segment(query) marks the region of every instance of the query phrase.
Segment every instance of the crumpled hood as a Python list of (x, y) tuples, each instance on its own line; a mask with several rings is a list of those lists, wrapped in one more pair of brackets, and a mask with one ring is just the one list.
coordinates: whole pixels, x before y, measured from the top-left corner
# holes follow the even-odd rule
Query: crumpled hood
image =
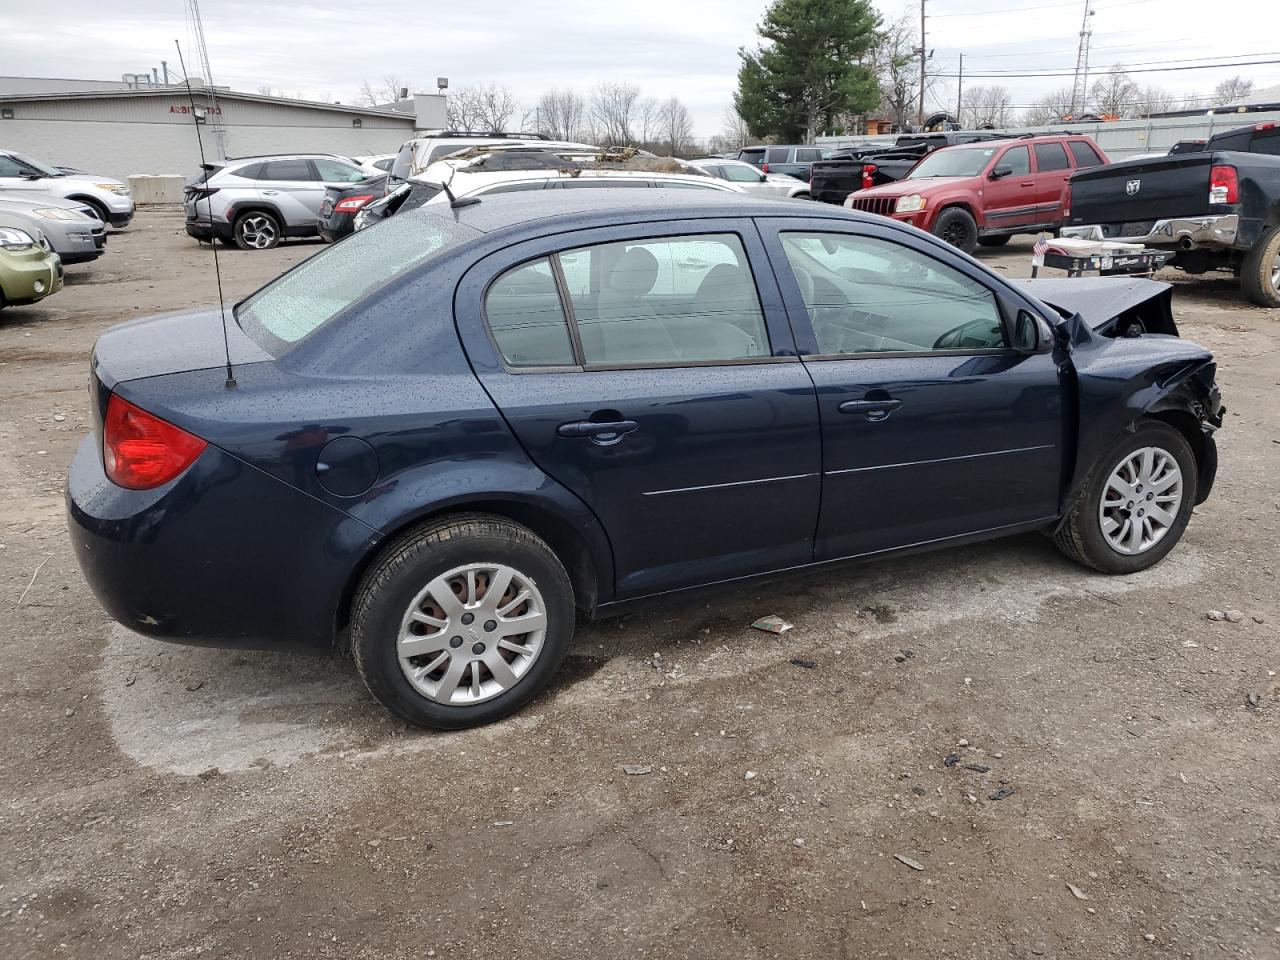
[(1141, 278), (1117, 277), (1029, 279), (1013, 281), (1023, 284), (1029, 293), (1042, 302), (1067, 315), (1078, 314), (1094, 330), (1105, 334), (1118, 318), (1127, 313), (1135, 313), (1147, 332), (1178, 335), (1172, 312), (1172, 288), (1170, 284)]

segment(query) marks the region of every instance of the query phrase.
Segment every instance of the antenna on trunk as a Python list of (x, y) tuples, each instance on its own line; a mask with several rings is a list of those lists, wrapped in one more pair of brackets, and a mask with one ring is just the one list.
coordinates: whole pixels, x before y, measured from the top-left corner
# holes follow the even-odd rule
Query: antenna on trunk
[[(223, 337), (226, 375), (225, 388), (234, 389), (237, 385), (233, 370), (229, 347), (225, 302), (220, 271), (217, 242), (216, 238), (211, 240), (215, 270)], [(194, 96), (179, 41), (175, 40), (178, 56), (186, 87), (198, 144), (202, 170), (204, 170), (206, 179), (209, 173), (207, 166)], [(196, 197), (197, 208), (200, 197)]]

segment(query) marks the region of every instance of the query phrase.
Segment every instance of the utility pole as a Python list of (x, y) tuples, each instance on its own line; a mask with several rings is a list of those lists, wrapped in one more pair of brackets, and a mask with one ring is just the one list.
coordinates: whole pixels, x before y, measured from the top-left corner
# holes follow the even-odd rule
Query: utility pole
[(963, 127), (962, 115), (963, 105), (963, 65), (964, 55), (962, 51), (959, 56), (958, 86), (957, 103), (957, 111), (956, 116), (957, 124)]
[(920, 5), (921, 21), (920, 52), (920, 84), (918, 110), (917, 127), (922, 129), (924, 124), (924, 112), (926, 77), (927, 49), (926, 44), (926, 17), (925, 12), (926, 0), (921, 0)]
[(1092, 31), (1090, 18), (1094, 16), (1095, 12), (1092, 7), (1092, 0), (1086, 0), (1079, 38), (1078, 54), (1071, 99), (1070, 115), (1075, 116), (1080, 108), (1084, 108), (1087, 98), (1087, 85)]

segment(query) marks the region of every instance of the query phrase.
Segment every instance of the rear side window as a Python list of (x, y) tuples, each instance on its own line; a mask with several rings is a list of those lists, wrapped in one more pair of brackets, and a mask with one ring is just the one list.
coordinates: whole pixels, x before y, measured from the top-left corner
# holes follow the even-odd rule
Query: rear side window
[(257, 178), (272, 181), (314, 181), (316, 178), (310, 162), (306, 160), (279, 160), (266, 162), (263, 166), (263, 171)]
[(355, 183), (367, 178), (367, 174), (359, 168), (334, 160), (322, 158), (317, 158), (314, 163), (319, 175), (319, 179), (324, 182), (340, 182)]
[(1261, 154), (1274, 155), (1280, 155), (1280, 126), (1255, 132), (1252, 142), (1252, 152)]
[(1102, 161), (1093, 148), (1087, 143), (1083, 141), (1069, 141), (1068, 146), (1075, 161), (1076, 167), (1082, 169), (1100, 165)]
[(740, 150), (739, 159), (745, 162), (758, 166), (764, 161), (764, 154), (765, 152), (763, 148), (755, 148)]
[(791, 152), (790, 148), (768, 148), (766, 152), (766, 160), (770, 163), (785, 163), (789, 162)]
[(549, 261), (545, 258), (509, 270), (491, 285), (485, 298), (485, 315), (496, 346), (510, 366), (541, 366), (574, 365), (575, 359), (566, 320)]
[(241, 328), (264, 349), (277, 356), (369, 294), (387, 285), (394, 278), (438, 255), (462, 229), (438, 218), (396, 217), (380, 223), (376, 229), (362, 230), (319, 252), (250, 297), (233, 312)]
[(795, 160), (799, 163), (811, 163), (822, 159), (822, 150), (815, 148), (797, 148), (795, 152)]
[(1065, 151), (1061, 143), (1052, 142), (1034, 145), (1038, 172), (1042, 173), (1047, 172), (1069, 169), (1069, 162)]

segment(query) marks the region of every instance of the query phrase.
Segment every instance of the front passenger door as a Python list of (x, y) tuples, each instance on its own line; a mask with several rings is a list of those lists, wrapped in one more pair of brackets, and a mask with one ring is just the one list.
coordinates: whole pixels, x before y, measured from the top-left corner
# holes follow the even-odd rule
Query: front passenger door
[(283, 218), (282, 227), (288, 235), (293, 235), (317, 224), (324, 195), (324, 186), (310, 160), (305, 159), (270, 160), (262, 164), (258, 194), (279, 211)]
[(830, 223), (774, 221), (773, 232), (765, 232), (803, 359), (817, 387), (823, 439), (823, 487), (815, 555), (818, 560), (864, 555), (1046, 522), (1057, 515), (1063, 456), (1062, 390), (1057, 364), (1046, 343), (1031, 353), (1010, 348), (1003, 300), (960, 257), (926, 240), (868, 225), (837, 231)]

